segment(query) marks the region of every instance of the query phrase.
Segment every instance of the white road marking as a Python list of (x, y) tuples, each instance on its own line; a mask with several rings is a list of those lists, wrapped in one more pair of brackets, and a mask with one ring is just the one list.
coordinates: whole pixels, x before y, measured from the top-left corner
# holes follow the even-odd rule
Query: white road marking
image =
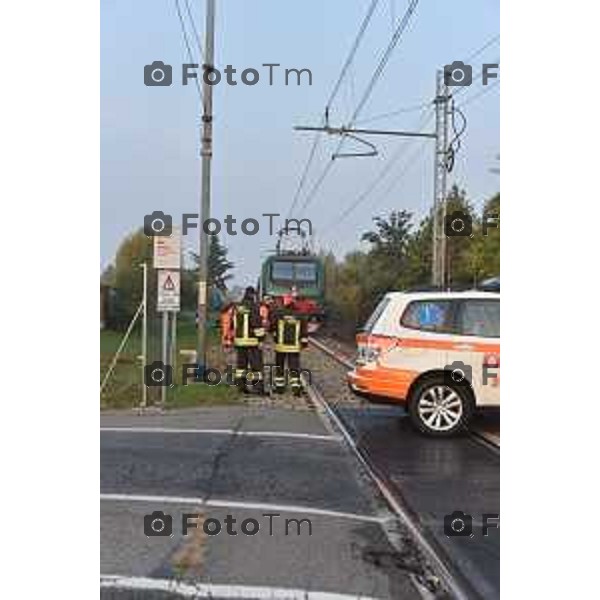
[(291, 512), (319, 516), (349, 519), (366, 522), (383, 523), (389, 520), (389, 517), (382, 517), (335, 511), (304, 506), (269, 504), (271, 503), (258, 503), (231, 501), (222, 499), (213, 499), (205, 500), (201, 498), (193, 497), (161, 496), (149, 495), (100, 493), (100, 501), (125, 502), (138, 502), (151, 503), (157, 505), (162, 504), (195, 505), (212, 508), (233, 508), (243, 510), (261, 510), (275, 512)]
[(190, 584), (175, 580), (113, 575), (101, 575), (100, 582), (100, 588), (115, 588), (139, 591), (161, 591), (179, 595), (185, 598), (216, 598), (259, 600), (271, 599), (278, 600), (377, 600), (373, 597), (354, 594), (346, 594), (285, 588), (266, 587), (203, 583)]
[(235, 435), (239, 436), (258, 437), (274, 437), (328, 441), (342, 441), (339, 436), (293, 432), (267, 431), (247, 431), (228, 429), (203, 429), (181, 428), (147, 427), (101, 427), (100, 432), (136, 433), (186, 434)]

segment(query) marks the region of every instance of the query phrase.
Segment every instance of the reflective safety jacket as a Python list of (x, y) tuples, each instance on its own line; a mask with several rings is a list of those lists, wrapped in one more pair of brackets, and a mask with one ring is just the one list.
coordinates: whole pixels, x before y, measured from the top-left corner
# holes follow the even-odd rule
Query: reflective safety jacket
[(275, 314), (272, 323), (271, 329), (273, 333), (275, 343), (274, 348), (275, 352), (284, 353), (299, 353), (303, 347), (307, 345), (307, 327), (305, 321), (286, 311), (280, 311)]
[(232, 343), (233, 335), (234, 304), (226, 306), (221, 312), (220, 317), (221, 341), (222, 345), (227, 346)]
[(234, 315), (234, 346), (239, 347), (249, 347), (258, 346), (260, 342), (264, 337), (265, 333), (257, 305), (242, 304), (235, 307)]

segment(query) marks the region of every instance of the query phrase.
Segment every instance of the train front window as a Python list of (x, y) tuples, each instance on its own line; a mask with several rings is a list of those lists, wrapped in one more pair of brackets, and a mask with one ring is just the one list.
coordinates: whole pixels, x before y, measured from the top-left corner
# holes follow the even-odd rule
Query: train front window
[(294, 279), (294, 274), (293, 263), (280, 261), (275, 261), (272, 265), (272, 279), (278, 281), (276, 280), (293, 281)]
[(316, 263), (310, 263), (306, 262), (304, 263), (300, 262), (295, 264), (295, 280), (303, 282), (312, 282), (316, 281)]
[(291, 281), (301, 283), (312, 283), (317, 281), (317, 264), (310, 262), (275, 261), (272, 266), (272, 279), (275, 281)]

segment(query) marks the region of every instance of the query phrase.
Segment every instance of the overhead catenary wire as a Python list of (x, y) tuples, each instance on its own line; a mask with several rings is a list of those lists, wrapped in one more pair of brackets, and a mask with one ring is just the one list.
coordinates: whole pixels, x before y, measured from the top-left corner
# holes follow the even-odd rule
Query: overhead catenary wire
[(417, 7), (419, 0), (411, 0), (386, 49), (375, 71), (372, 76), (362, 97), (350, 119), (348, 127), (352, 126), (367, 102), (374, 88), (390, 58)]
[[(372, 193), (385, 179), (390, 172), (392, 168), (406, 153), (408, 146), (403, 144), (384, 165), (377, 175), (371, 182), (355, 200), (355, 201), (340, 213), (326, 228), (332, 228), (336, 227), (340, 224), (361, 204), (368, 199)], [(429, 111), (424, 113), (417, 126), (417, 131), (424, 131), (427, 126), (433, 118), (433, 113)]]
[[(455, 96), (459, 95), (470, 89), (471, 89), (472, 85), (483, 78), (483, 69), (477, 76), (472, 78), (470, 85), (460, 86), (455, 87), (452, 95)], [(500, 60), (499, 58), (494, 61), (494, 63), (488, 63), (491, 64), (495, 64), (500, 65)], [(498, 79), (497, 77), (493, 79)]]
[[(408, 25), (412, 16), (416, 10), (419, 0), (411, 0), (379, 62), (358, 104), (354, 110), (347, 126), (348, 128), (352, 127), (370, 97), (372, 92), (392, 54)], [(309, 193), (306, 197), (300, 209), (300, 215), (304, 211), (316, 195), (325, 179), (331, 170), (335, 156), (339, 154), (341, 148), (344, 143), (345, 139), (342, 135), (335, 151)]]
[(368, 10), (362, 22), (356, 37), (338, 78), (333, 88), (329, 98), (326, 104), (326, 113), (330, 108), (339, 90), (345, 76), (350, 66), (354, 59), (357, 50), (379, 1), (380, 0), (372, 0)]
[[(193, 55), (189, 41), (184, 19), (179, 2), (179, 0), (175, 0), (175, 4), (176, 10), (180, 25), (181, 31), (185, 46), (187, 51), (188, 59), (190, 63), (194, 63), (194, 59)], [(198, 81), (198, 77), (194, 78), (195, 86), (200, 98), (203, 102), (203, 96), (201, 88)], [(202, 53), (201, 45), (199, 45), (200, 52)], [(200, 41), (198, 35), (198, 44)], [(194, 29), (195, 31), (195, 24)]]
[(425, 101), (417, 104), (406, 106), (390, 112), (383, 113), (362, 119), (356, 121), (355, 124), (363, 124), (385, 119), (399, 115), (408, 113), (417, 112), (431, 105), (431, 101)]
[(480, 47), (468, 56), (463, 62), (468, 63), (478, 56), (488, 48), (495, 43), (500, 40), (500, 35), (496, 34), (486, 42)]
[(458, 106), (463, 107), (486, 94), (490, 91), (498, 87), (499, 87), (499, 80), (497, 80), (493, 83), (483, 87), (480, 91), (474, 94), (468, 95), (465, 98)]
[[(353, 60), (366, 30), (370, 22), (379, 0), (372, 0), (368, 10), (360, 26), (347, 58), (342, 67), (340, 74), (333, 87), (325, 107), (325, 113), (323, 117), (321, 125), (325, 125), (328, 121), (330, 108), (339, 91), (340, 87)], [(288, 212), (288, 217), (291, 216), (306, 182), (307, 177), (314, 158), (320, 137), (319, 133), (315, 133), (312, 146), (294, 194), (290, 208)]]
[(204, 59), (204, 54), (200, 36), (196, 27), (195, 21), (190, 7), (189, 0), (184, 0), (186, 8), (186, 10), (193, 32), (200, 54), (203, 62)]

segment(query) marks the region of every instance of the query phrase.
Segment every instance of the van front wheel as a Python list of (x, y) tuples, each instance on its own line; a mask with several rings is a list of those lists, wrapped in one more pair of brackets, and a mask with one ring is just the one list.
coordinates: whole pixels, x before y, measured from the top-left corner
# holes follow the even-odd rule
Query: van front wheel
[(473, 405), (467, 384), (460, 385), (448, 382), (442, 374), (427, 379), (417, 385), (412, 392), (408, 401), (408, 412), (414, 426), (421, 432), (434, 437), (445, 437), (454, 435), (465, 430), (473, 412)]

